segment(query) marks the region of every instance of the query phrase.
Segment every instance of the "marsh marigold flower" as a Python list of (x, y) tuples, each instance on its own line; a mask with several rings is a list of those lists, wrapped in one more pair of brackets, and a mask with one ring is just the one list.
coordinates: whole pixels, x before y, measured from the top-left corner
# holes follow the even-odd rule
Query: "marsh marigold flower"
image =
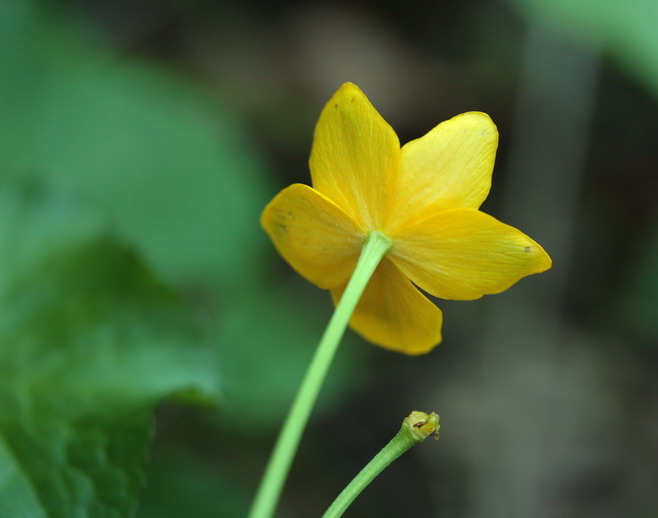
[(486, 114), (478, 112), (464, 113), (440, 124), (424, 136), (401, 147), (396, 134), (354, 84), (346, 83), (338, 90), (324, 108), (316, 127), (310, 161), (313, 188), (296, 183), (281, 191), (265, 208), (261, 222), (279, 252), (297, 272), (321, 288), (330, 289), (335, 304), (339, 300), (355, 267), (365, 239), (370, 231), (377, 230), (392, 240), (392, 247), (377, 268), (366, 288), (350, 321), (351, 327), (368, 340), (381, 346), (408, 354), (426, 353), (441, 341), (442, 313), (419, 289), (442, 299), (471, 300), (504, 291), (524, 276), (548, 270), (552, 262), (541, 246), (521, 232), (478, 210), (489, 193), (498, 139), (497, 128)]

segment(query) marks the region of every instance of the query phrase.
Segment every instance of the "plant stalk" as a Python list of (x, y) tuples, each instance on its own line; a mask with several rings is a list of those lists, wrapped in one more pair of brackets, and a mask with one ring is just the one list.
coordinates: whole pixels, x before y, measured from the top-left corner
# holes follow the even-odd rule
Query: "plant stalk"
[(302, 382), (299, 390), (281, 430), (248, 516), (250, 518), (271, 518), (275, 510), (292, 462), (308, 420), (336, 351), (347, 327), (350, 318), (364, 290), (384, 255), (390, 250), (392, 243), (390, 239), (378, 231), (373, 231), (368, 234), (354, 272), (321, 339)]

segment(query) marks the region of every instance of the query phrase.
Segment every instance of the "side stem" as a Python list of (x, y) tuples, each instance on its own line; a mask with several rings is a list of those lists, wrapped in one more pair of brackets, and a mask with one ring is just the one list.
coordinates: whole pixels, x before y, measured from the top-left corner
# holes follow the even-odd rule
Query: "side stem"
[(431, 436), (438, 439), (439, 421), (439, 416), (433, 412), (429, 414), (418, 411), (414, 411), (404, 419), (401, 429), (387, 445), (373, 458), (345, 488), (334, 501), (324, 514), (322, 518), (340, 518), (354, 500), (388, 465), (413, 446)]
[(381, 260), (390, 249), (392, 244), (390, 239), (378, 231), (372, 231), (367, 237), (354, 272), (321, 339), (279, 435), (265, 472), (249, 513), (248, 518), (271, 518), (274, 512), (294, 457), (311, 412), (336, 351), (354, 310), (365, 288)]

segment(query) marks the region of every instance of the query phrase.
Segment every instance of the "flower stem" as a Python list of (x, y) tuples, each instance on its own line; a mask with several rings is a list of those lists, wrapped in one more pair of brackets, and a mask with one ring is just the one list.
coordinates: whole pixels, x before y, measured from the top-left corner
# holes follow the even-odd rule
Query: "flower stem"
[(354, 310), (365, 288), (381, 260), (390, 249), (392, 244), (390, 239), (378, 231), (373, 231), (368, 234), (354, 272), (321, 339), (279, 435), (249, 514), (249, 518), (269, 518), (273, 515), (294, 456), (313, 407), (336, 351)]
[(418, 411), (414, 411), (404, 419), (401, 429), (394, 437), (359, 473), (338, 496), (324, 514), (322, 518), (340, 518), (354, 500), (370, 483), (380, 473), (392, 462), (413, 446), (431, 436), (438, 438), (439, 416), (434, 413), (428, 414)]

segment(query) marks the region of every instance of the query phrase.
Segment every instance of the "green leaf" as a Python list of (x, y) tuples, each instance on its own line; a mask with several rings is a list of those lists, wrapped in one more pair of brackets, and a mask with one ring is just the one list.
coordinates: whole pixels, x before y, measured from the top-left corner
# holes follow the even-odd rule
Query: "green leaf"
[(110, 239), (102, 217), (96, 211), (81, 206), (65, 195), (54, 195), (34, 187), (29, 189), (1, 186), (0, 197), (0, 387), (0, 517), (61, 518), (93, 517), (124, 518), (132, 514), (143, 481), (143, 472), (150, 442), (154, 407), (164, 398), (178, 395), (196, 403), (211, 404), (217, 397), (217, 370), (212, 352), (205, 342), (203, 330), (176, 296), (152, 276), (131, 250)]
[[(658, 212), (653, 217), (644, 238), (638, 240), (639, 248), (635, 253), (629, 253), (629, 266), (624, 276), (624, 280), (621, 299), (622, 303), (622, 315), (639, 339), (653, 348), (658, 344), (658, 322), (656, 318), (658, 314), (658, 236), (655, 231), (658, 226)], [(612, 310), (617, 311), (616, 305)]]
[(654, 91), (654, 95), (658, 95), (658, 32), (655, 27), (658, 16), (658, 2), (650, 0), (510, 0), (526, 14), (570, 33), (573, 37), (607, 51), (615, 58), (633, 75)]
[(97, 201), (111, 216), (116, 233), (136, 248), (166, 281), (213, 284), (225, 288), (239, 286), (260, 270), (265, 241), (258, 226), (259, 213), (274, 189), (269, 186), (269, 173), (234, 114), (219, 102), (218, 95), (153, 62), (126, 56), (84, 33), (81, 24), (40, 2), (12, 0), (0, 3), (0, 159), (0, 169), (20, 176), (40, 174), (80, 197)]
[[(245, 484), (243, 473), (236, 473), (235, 466), (229, 463), (221, 463), (215, 452), (204, 457), (192, 455), (178, 444), (161, 444), (153, 463), (149, 470), (149, 484), (141, 501), (137, 514), (138, 518), (183, 518), (187, 517), (202, 518), (240, 517), (247, 514), (250, 500), (253, 496), (254, 488)], [(249, 456), (251, 452), (245, 447), (241, 453), (245, 456)]]
[[(221, 345), (223, 379), (225, 386), (222, 416), (224, 426), (246, 434), (251, 433), (261, 435), (277, 431), (290, 407), (314, 352), (332, 313), (332, 304), (328, 293), (303, 284), (304, 280), (299, 280), (300, 287), (288, 282), (260, 289), (257, 293), (243, 292), (240, 297), (233, 298), (230, 306), (225, 308), (222, 315), (219, 338)], [(330, 371), (315, 412), (325, 411), (342, 400), (363, 376), (365, 353), (370, 350), (351, 332), (344, 338)]]

